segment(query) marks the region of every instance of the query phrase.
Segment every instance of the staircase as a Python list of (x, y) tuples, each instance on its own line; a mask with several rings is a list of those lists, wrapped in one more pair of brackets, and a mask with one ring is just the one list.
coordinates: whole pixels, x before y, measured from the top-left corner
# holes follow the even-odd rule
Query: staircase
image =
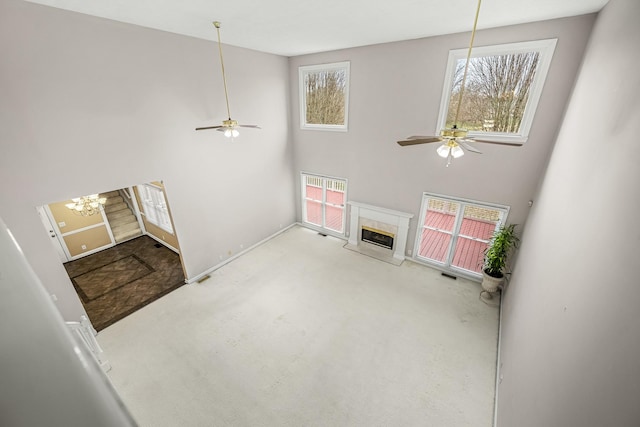
[(104, 209), (110, 225), (116, 244), (143, 235), (138, 223), (134, 214), (117, 190), (110, 192), (101, 194), (101, 196), (107, 198)]

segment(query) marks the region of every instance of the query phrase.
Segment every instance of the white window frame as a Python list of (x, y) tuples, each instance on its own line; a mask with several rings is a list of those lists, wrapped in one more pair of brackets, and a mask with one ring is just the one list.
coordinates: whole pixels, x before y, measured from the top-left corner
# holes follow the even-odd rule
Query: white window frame
[[(350, 88), (350, 60), (341, 62), (313, 65), (299, 67), (299, 78), (300, 122), (300, 128), (306, 130), (317, 130), (340, 131), (347, 132), (348, 128), (349, 94)], [(344, 121), (344, 125), (318, 124), (310, 124), (306, 122), (306, 91), (304, 82), (306, 75), (321, 71), (333, 71), (335, 70), (345, 70), (346, 77), (345, 92)]]
[[(473, 48), (471, 58), (533, 52), (539, 52), (540, 55), (534, 80), (530, 88), (530, 92), (524, 112), (520, 128), (518, 133), (486, 132), (469, 131), (468, 137), (476, 137), (498, 142), (518, 144), (522, 144), (527, 141), (531, 127), (557, 42), (557, 38), (487, 46)], [(439, 135), (440, 131), (445, 128), (457, 60), (466, 59), (469, 48), (450, 50), (446, 70), (439, 115), (435, 134)]]
[[(465, 206), (471, 205), (491, 209), (503, 211), (503, 215), (501, 219), (497, 224), (496, 229), (505, 224), (510, 210), (509, 206), (492, 203), (426, 192), (423, 193), (419, 220), (417, 224), (416, 235), (413, 254), (413, 260), (429, 265), (444, 271), (453, 273), (459, 276), (474, 280), (478, 280), (482, 278), (482, 274), (474, 272), (451, 265), (455, 253), (452, 249), (456, 247), (457, 242), (459, 235)], [(453, 229), (451, 233), (447, 232), (451, 237), (447, 251), (447, 259), (442, 262), (419, 256), (423, 228), (428, 207), (428, 200), (433, 198), (447, 201), (459, 204), (459, 210), (457, 214)]]
[(166, 200), (166, 196), (162, 188), (152, 184), (140, 184), (138, 187), (141, 200), (140, 201), (143, 208), (143, 212), (141, 212), (149, 222), (159, 227), (170, 234), (174, 235), (173, 226), (171, 220), (171, 216), (169, 212)]
[[(323, 233), (332, 235), (338, 237), (345, 237), (347, 232), (346, 213), (346, 207), (348, 187), (348, 180), (345, 178), (334, 177), (305, 172), (301, 172), (300, 176), (301, 190), (300, 188), (301, 204), (301, 222), (306, 226), (317, 230)], [(341, 233), (329, 228), (325, 228), (326, 222), (326, 206), (338, 206), (327, 202), (326, 197), (327, 186), (326, 185), (326, 180), (334, 180), (344, 182), (345, 187), (344, 196), (344, 203), (341, 205), (342, 209), (342, 223), (343, 229)], [(313, 223), (305, 221), (307, 215), (306, 178), (311, 177), (321, 179), (323, 183), (322, 188), (322, 200), (320, 201), (322, 206), (322, 225), (319, 226)]]

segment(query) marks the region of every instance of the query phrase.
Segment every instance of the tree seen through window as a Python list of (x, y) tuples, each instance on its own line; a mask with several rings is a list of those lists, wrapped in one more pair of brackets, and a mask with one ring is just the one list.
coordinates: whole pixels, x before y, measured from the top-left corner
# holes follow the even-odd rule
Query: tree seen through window
[(345, 70), (333, 70), (331, 71), (323, 71), (307, 74), (305, 79), (306, 99), (306, 122), (309, 124), (321, 124), (344, 125), (344, 119), (346, 79), (346, 74)]
[(348, 95), (349, 85), (349, 62), (317, 65), (300, 67), (301, 121), (301, 126), (305, 128), (346, 130), (347, 126)]
[[(523, 53), (476, 57), (471, 57), (457, 125), (470, 131), (480, 131), (510, 133), (518, 133), (520, 128), (538, 66), (540, 52), (527, 52)], [(458, 105), (464, 67), (467, 59), (459, 59), (456, 63), (454, 78), (450, 96), (446, 127), (452, 127)]]

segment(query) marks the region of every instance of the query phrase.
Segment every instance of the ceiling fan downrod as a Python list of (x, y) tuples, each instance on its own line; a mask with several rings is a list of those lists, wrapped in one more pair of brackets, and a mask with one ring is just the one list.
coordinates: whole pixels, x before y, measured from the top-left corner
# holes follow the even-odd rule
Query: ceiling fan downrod
[[(462, 79), (460, 93), (459, 91), (458, 103), (454, 120), (454, 124), (452, 129), (457, 129), (457, 125), (459, 114), (461, 108), (464, 91), (465, 91), (466, 81), (471, 56), (474, 42), (477, 25), (481, 4), (481, 0), (478, 0), (478, 4), (477, 7), (472, 31), (468, 50)], [(464, 135), (466, 137), (466, 130)]]
[(230, 112), (229, 101), (224, 63), (223, 57), (221, 40), (220, 31), (221, 23), (218, 21), (214, 21), (213, 24), (215, 26), (217, 33), (219, 52), (220, 61), (224, 88), (228, 119), (228, 121), (232, 121)]

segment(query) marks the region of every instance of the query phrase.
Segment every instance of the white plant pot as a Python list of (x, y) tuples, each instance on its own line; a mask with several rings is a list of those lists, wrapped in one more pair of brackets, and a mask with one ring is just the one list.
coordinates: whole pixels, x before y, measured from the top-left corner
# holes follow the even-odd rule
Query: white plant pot
[(481, 285), (483, 290), (490, 293), (495, 293), (504, 281), (504, 276), (497, 278), (493, 277), (489, 275), (483, 271), (483, 280)]

